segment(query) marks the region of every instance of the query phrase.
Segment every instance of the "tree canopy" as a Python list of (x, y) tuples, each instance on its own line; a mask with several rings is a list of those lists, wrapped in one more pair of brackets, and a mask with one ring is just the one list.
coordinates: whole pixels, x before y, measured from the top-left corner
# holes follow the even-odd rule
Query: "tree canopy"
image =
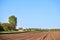
[(14, 16), (10, 16), (9, 19), (9, 23), (13, 25), (14, 28), (16, 28), (17, 24), (17, 18)]

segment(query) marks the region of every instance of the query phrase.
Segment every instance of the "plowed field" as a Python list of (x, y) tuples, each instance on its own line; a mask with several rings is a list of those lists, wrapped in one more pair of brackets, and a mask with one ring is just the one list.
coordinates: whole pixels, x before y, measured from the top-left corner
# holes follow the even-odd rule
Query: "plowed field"
[(0, 40), (60, 40), (60, 32), (27, 32), (25, 33), (12, 34), (4, 34), (0, 35)]

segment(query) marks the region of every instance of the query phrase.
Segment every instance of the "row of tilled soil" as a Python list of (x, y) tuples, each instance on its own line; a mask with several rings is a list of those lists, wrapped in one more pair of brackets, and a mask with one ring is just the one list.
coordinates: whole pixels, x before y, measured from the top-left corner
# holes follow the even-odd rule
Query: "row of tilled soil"
[(60, 31), (56, 31), (58, 32), (50, 32), (54, 40), (60, 40)]
[(36, 33), (30, 35), (26, 35), (28, 36), (21, 38), (24, 40), (40, 40), (41, 38), (40, 37), (45, 35), (47, 33), (43, 32), (44, 33), (40, 32), (36, 32)]
[(60, 40), (60, 32), (27, 32), (25, 33), (13, 34), (4, 34), (0, 35), (0, 40)]
[[(44, 38), (43, 39), (44, 40), (60, 40), (60, 32), (58, 31), (57, 31), (53, 32), (55, 31), (51, 32), (52, 31), (48, 32), (47, 36)], [(41, 39), (41, 40), (42, 40), (42, 39)]]
[(0, 35), (0, 40), (14, 40), (22, 38), (27, 35), (34, 33), (32, 32), (26, 32), (28, 33), (24, 33), (14, 34), (6, 34)]
[(26, 33), (14, 34), (6, 34), (0, 35), (0, 40), (36, 40), (40, 39), (41, 36), (46, 34), (44, 33), (46, 32), (28, 32)]

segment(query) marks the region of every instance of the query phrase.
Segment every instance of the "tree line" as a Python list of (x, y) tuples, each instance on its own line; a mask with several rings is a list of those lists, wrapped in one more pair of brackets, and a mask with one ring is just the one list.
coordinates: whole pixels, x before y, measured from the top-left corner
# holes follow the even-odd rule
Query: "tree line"
[(10, 16), (8, 19), (8, 23), (0, 23), (0, 31), (11, 31), (16, 29), (17, 23), (17, 17), (13, 16)]

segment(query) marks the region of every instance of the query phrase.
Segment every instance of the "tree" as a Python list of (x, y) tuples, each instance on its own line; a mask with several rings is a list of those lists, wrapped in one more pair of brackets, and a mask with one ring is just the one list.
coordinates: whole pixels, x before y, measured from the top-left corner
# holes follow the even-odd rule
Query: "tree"
[(14, 25), (13, 24), (9, 24), (9, 28), (8, 26), (9, 30), (13, 31), (11, 30), (14, 30)]
[(8, 27), (9, 27), (9, 24), (7, 23), (2, 23), (2, 27), (4, 30), (5, 31), (10, 31)]
[(0, 31), (4, 31), (4, 30), (1, 24), (3, 23), (0, 23)]
[(17, 18), (14, 16), (10, 16), (9, 19), (9, 24), (10, 24), (14, 25), (12, 27), (15, 29), (17, 25)]

